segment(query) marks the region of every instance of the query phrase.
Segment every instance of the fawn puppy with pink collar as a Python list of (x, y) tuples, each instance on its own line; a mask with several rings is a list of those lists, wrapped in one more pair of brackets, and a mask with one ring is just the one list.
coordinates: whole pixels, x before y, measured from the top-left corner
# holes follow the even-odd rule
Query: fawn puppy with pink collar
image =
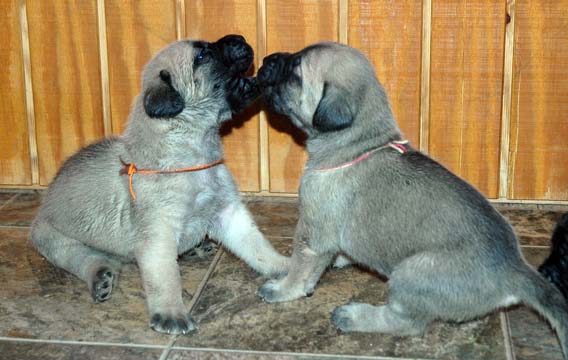
[(377, 79), (371, 64), (358, 50), (336, 43), (318, 43), (296, 53), (276, 53), (265, 58), (257, 78), (266, 102), (274, 111), (287, 116), (293, 124), (306, 132), (308, 159), (300, 186), (300, 217), (296, 230), (293, 255), (289, 273), (281, 279), (269, 281), (259, 289), (259, 296), (268, 302), (290, 301), (312, 293), (321, 274), (337, 254), (341, 254), (388, 277), (389, 299), (387, 304), (379, 306), (361, 303), (352, 303), (338, 307), (332, 314), (333, 323), (343, 331), (382, 332), (403, 335), (422, 334), (433, 320), (465, 321), (482, 316), (499, 308), (524, 303), (534, 308), (550, 322), (556, 331), (566, 357), (568, 349), (568, 305), (561, 292), (527, 264), (520, 253), (517, 239), (510, 225), (476, 189), (427, 156), (414, 149), (405, 142), (392, 114), (385, 91)]

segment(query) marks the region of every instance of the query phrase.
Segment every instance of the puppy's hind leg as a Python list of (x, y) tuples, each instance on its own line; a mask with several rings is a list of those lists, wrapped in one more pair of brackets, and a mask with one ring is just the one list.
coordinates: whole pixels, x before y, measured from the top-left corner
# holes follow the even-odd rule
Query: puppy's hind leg
[(210, 231), (211, 237), (217, 240), (221, 243), (233, 253), (244, 261), (255, 270), (264, 275), (275, 276), (286, 274), (288, 270), (290, 259), (278, 253), (258, 229), (252, 217), (249, 212), (241, 202), (234, 202), (223, 209), (218, 216), (218, 219)]
[(341, 306), (335, 309), (332, 314), (332, 320), (339, 329), (345, 332), (357, 331), (366, 332), (378, 332), (394, 334), (404, 336), (422, 334), (433, 320), (440, 318), (460, 321), (490, 311), (491, 307), (480, 309), (480, 305), (473, 303), (468, 303), (466, 294), (476, 289), (478, 294), (483, 294), (483, 284), (468, 280), (468, 274), (462, 274), (454, 270), (459, 267), (454, 264), (448, 264), (450, 256), (422, 253), (407, 259), (397, 266), (390, 275), (388, 284), (389, 288), (389, 296), (388, 305), (376, 306), (360, 303), (353, 303)]
[(414, 318), (411, 314), (407, 313), (405, 308), (400, 304), (396, 302), (391, 302), (385, 305), (379, 306), (374, 306), (369, 304), (352, 302), (348, 304), (338, 307), (332, 312), (332, 320), (336, 326), (342, 331), (347, 332), (357, 331), (358, 332), (374, 332), (389, 333), (404, 336), (420, 335), (424, 332), (428, 324), (424, 319)]
[(87, 246), (79, 241), (64, 235), (42, 220), (37, 220), (32, 224), (31, 235), (32, 242), (39, 252), (55, 265), (62, 268), (75, 275), (87, 283), (91, 296), (95, 302), (103, 302), (109, 300), (113, 289), (116, 286), (120, 269), (122, 264), (115, 258), (110, 255)]

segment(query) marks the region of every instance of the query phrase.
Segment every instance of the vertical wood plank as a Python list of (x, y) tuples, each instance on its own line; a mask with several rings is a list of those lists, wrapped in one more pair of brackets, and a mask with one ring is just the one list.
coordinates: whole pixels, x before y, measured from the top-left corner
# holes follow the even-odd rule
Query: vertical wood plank
[[(186, 0), (186, 26), (188, 38), (201, 39), (209, 41), (214, 41), (230, 33), (243, 35), (254, 50), (258, 52), (257, 41), (257, 0)], [(238, 182), (241, 191), (260, 191), (259, 134), (259, 124), (258, 107), (253, 107), (240, 114), (224, 126), (222, 130), (225, 151), (226, 163)]]
[[(267, 114), (263, 108), (259, 114), (259, 152), (260, 180), (260, 191), (264, 193), (269, 192), (270, 188), (270, 172), (269, 149), (269, 128)], [(256, 61), (258, 65), (262, 64), (262, 60), (267, 54), (267, 27), (266, 0), (257, 0), (257, 44)]]
[(18, 5), (18, 0), (0, 0), (0, 6), (3, 16), (0, 17), (0, 25), (4, 32), (3, 39), (0, 43), (0, 68), (4, 70), (0, 72), (0, 121), (0, 148), (0, 184), (15, 185), (31, 185), (32, 181), (31, 174), (30, 152), (27, 134), (25, 93), (22, 48), (22, 40), (20, 36), (20, 27)]
[(186, 1), (184, 0), (176, 0), (176, 36), (177, 40), (185, 39), (186, 35), (186, 16), (185, 12), (186, 8)]
[(505, 41), (504, 68), (503, 89), (501, 132), (500, 162), (499, 183), (499, 199), (505, 199), (509, 192), (509, 183), (510, 159), (509, 155), (510, 143), (510, 131), (512, 91), (513, 65), (514, 39), (515, 17), (515, 0), (507, 0), (507, 9)]
[(349, 0), (339, 0), (338, 19), (338, 40), (340, 43), (347, 44), (349, 43), (348, 35), (349, 33)]
[(362, 50), (372, 62), (378, 77), (386, 90), (395, 116), (400, 127), (406, 137), (416, 146), (418, 145), (420, 120), (421, 36), (422, 20), (421, 3), (413, 0), (384, 0), (380, 1), (367, 0), (363, 1), (351, 1), (349, 9), (350, 18), (349, 37), (349, 45)]
[[(267, 53), (286, 51), (295, 52), (312, 43), (323, 41), (338, 41), (338, 0), (297, 0), (285, 1), (267, 0)], [(282, 192), (296, 192), (303, 169), (307, 157), (303, 147), (304, 135), (290, 124), (288, 119), (270, 114), (269, 118), (270, 130), (269, 128), (270, 191), (275, 193)]]
[(496, 2), (492, 0), (454, 0), (450, 1), (434, 0), (432, 12), (432, 28), (430, 114), (430, 130), (429, 153), (456, 173), (470, 182), (490, 198), (496, 198), (498, 194), (501, 109), (503, 77), (505, 2)]
[(430, 92), (431, 56), (432, 17), (432, 0), (423, 0), (422, 9), (422, 41), (421, 72), (420, 117), (419, 142), (420, 150), (426, 153), (429, 153), (430, 129)]
[(96, 140), (104, 135), (101, 93), (101, 83), (97, 31), (97, 14), (96, 1), (50, 1), (30, 0), (28, 4), (28, 14), (34, 99), (40, 170), (40, 185), (47, 185), (64, 159), (85, 145)]
[(558, 1), (534, 0), (535, 1), (518, 1), (515, 6), (515, 42), (513, 66), (513, 92), (512, 99), (509, 189), (509, 196), (514, 199), (568, 200), (568, 118), (568, 10), (568, 0)]
[(115, 134), (121, 133), (125, 128), (128, 116), (135, 97), (140, 91), (141, 74), (143, 67), (155, 53), (170, 43), (176, 40), (176, 5), (175, 0), (139, 0), (135, 1), (105, 0), (105, 7), (107, 30), (111, 113), (112, 117), (112, 127)]
[(110, 95), (108, 65), (108, 49), (106, 27), (105, 0), (97, 0), (97, 13), (99, 45), (100, 66), (101, 80), (101, 88), (103, 111), (103, 118), (104, 132), (105, 136), (109, 136), (113, 134), (112, 127), (112, 122), (110, 104)]

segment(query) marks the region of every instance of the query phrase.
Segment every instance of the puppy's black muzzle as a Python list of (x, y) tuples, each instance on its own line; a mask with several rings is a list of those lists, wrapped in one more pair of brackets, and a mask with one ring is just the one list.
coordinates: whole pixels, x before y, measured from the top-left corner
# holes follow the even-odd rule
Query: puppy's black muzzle
[(252, 47), (248, 44), (243, 36), (237, 35), (227, 35), (213, 44), (218, 50), (221, 55), (221, 58), (225, 66), (229, 69), (232, 74), (244, 74), (250, 67), (254, 58), (254, 53)]
[(274, 53), (264, 58), (263, 64), (259, 70), (257, 76), (258, 82), (261, 87), (266, 87), (271, 86), (287, 81), (293, 72), (294, 68), (300, 64), (301, 59), (297, 54), (283, 53)]

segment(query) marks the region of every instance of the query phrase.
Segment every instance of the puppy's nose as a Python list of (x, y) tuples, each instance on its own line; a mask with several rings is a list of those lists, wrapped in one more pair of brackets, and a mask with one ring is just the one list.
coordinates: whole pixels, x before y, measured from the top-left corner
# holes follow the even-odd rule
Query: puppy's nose
[(298, 63), (297, 59), (294, 59), (292, 54), (288, 53), (274, 53), (264, 58), (262, 67), (259, 69), (257, 78), (261, 86), (270, 86), (283, 81), (289, 76), (292, 71), (294, 66)]
[(244, 37), (240, 35), (231, 34), (223, 37), (214, 44), (220, 48), (224, 64), (232, 69), (236, 72), (245, 72), (253, 61), (254, 53), (251, 46), (246, 41)]

